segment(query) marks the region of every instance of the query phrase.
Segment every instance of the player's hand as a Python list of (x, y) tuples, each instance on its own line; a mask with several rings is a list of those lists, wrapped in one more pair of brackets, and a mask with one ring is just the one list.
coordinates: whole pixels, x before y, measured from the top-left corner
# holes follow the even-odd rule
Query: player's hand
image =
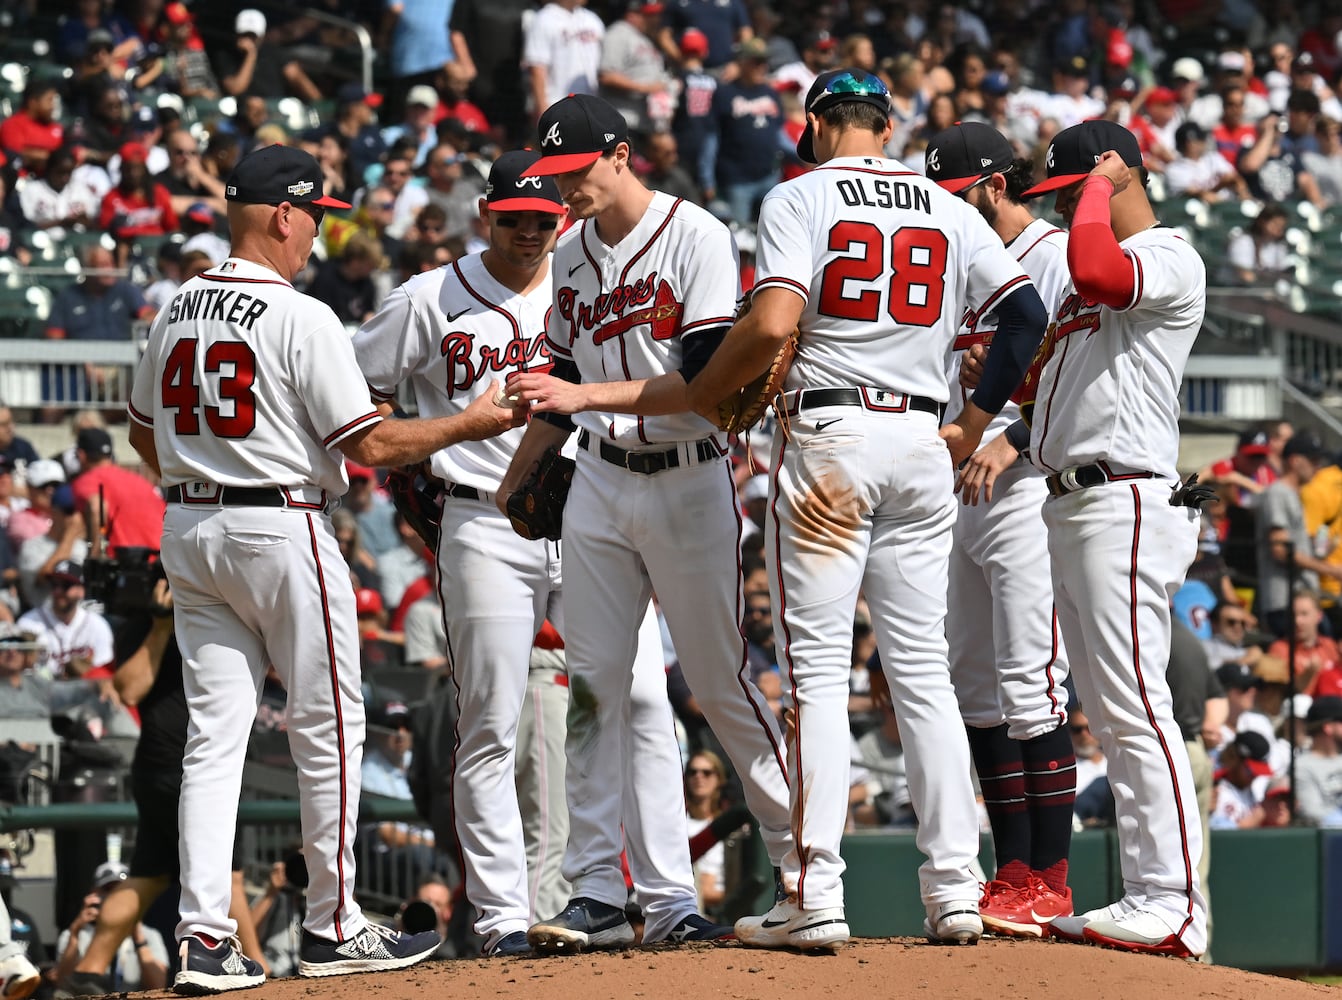
[(571, 415), (583, 411), (586, 405), (585, 392), (581, 384), (569, 382), (541, 372), (517, 372), (509, 376), (505, 388), (506, 395), (519, 397), (519, 405), (533, 412), (552, 412)]
[(1008, 442), (1005, 434), (1001, 434), (970, 456), (960, 467), (954, 488), (955, 492), (960, 493), (964, 504), (974, 506), (978, 504), (981, 496), (985, 503), (991, 502), (994, 484), (999, 475), (1019, 458), (1019, 451)]
[(974, 432), (965, 427), (957, 420), (941, 428), (939, 435), (946, 444), (951, 456), (952, 464), (957, 468), (967, 459), (971, 456), (981, 440), (981, 432)]
[(1116, 195), (1126, 189), (1131, 179), (1131, 170), (1116, 151), (1106, 150), (1090, 173), (1091, 177), (1104, 177), (1114, 185), (1112, 194)]
[(485, 392), (474, 400), (461, 415), (465, 421), (465, 440), (484, 440), (525, 424), (527, 415), (523, 406), (503, 407), (496, 405), (495, 398), (500, 392), (500, 383), (495, 378)]
[(962, 356), (959, 380), (961, 387), (971, 392), (977, 388), (983, 375), (989, 344), (981, 343), (970, 347)]

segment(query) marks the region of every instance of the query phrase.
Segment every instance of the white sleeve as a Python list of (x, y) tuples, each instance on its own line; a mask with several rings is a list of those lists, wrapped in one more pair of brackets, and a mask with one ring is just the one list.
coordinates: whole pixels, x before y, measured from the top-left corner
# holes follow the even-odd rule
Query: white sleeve
[(720, 225), (701, 233), (684, 271), (682, 288), (683, 310), (679, 331), (681, 337), (712, 327), (732, 324), (740, 292), (739, 263), (730, 231)]
[(373, 405), (362, 373), (357, 365), (350, 337), (333, 313), (315, 300), (308, 299), (314, 308), (320, 307), (326, 314), (304, 339), (296, 339), (291, 362), (291, 374), (297, 396), (304, 401), (313, 429), (321, 436), (324, 447), (330, 448), (354, 432), (365, 429), (380, 421), (381, 417)]
[(965, 205), (970, 214), (964, 217), (966, 224), (960, 227), (964, 240), (960, 250), (967, 272), (965, 295), (966, 308), (977, 318), (992, 312), (1004, 297), (1030, 281), (1019, 261), (1006, 248), (999, 237), (977, 211)]
[(1192, 161), (1179, 157), (1167, 165), (1165, 171), (1165, 177), (1167, 189), (1170, 194), (1178, 194), (1189, 190), (1194, 181), (1196, 164)]
[(116, 665), (116, 661), (113, 634), (110, 626), (105, 619), (90, 613), (89, 624), (89, 639), (92, 651), (92, 665), (96, 667)]
[(354, 336), (352, 344), (356, 360), (373, 399), (379, 402), (392, 402), (399, 386), (422, 365), (426, 357), (424, 329), (421, 325), (415, 304), (402, 284), (391, 291), (375, 315), (361, 326)]
[(1232, 266), (1243, 269), (1252, 270), (1256, 268), (1256, 256), (1253, 238), (1247, 233), (1242, 232), (1230, 239), (1227, 248), (1227, 259)]
[(775, 190), (765, 197), (761, 206), (758, 227), (756, 280), (754, 291), (771, 286), (787, 288), (800, 296), (804, 302), (808, 301), (816, 264), (811, 230), (799, 204)]
[(552, 56), (552, 46), (548, 29), (549, 20), (543, 8), (533, 19), (525, 37), (521, 63), (522, 67), (538, 66), (549, 67)]
[(1177, 304), (1187, 303), (1194, 297), (1205, 296), (1206, 278), (1205, 265), (1195, 250), (1185, 241), (1171, 234), (1167, 239), (1157, 243), (1146, 243), (1123, 250), (1133, 264), (1135, 275), (1134, 299), (1127, 309), (1167, 309)]

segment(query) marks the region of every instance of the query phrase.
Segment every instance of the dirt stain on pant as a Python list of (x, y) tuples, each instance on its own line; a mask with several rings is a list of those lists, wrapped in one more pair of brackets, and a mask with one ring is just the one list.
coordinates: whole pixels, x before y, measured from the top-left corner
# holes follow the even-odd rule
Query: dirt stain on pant
[(860, 536), (865, 507), (852, 483), (836, 471), (830, 470), (820, 474), (806, 492), (791, 498), (789, 521), (786, 526), (791, 539), (801, 553), (822, 555), (833, 549), (847, 550), (856, 544)]
[(590, 752), (594, 747), (599, 730), (598, 719), (599, 702), (590, 684), (584, 677), (569, 675), (569, 702), (567, 716), (567, 723), (569, 739), (574, 741), (578, 749)]

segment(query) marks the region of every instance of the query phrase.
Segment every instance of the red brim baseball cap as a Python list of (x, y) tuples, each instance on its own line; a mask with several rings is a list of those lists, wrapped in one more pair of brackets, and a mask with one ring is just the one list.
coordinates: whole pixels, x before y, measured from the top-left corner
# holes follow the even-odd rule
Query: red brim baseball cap
[(1005, 173), (1011, 170), (1015, 159), (1013, 150), (1007, 139), (993, 126), (979, 122), (956, 124), (936, 134), (928, 143), (925, 162), (927, 176), (949, 193), (957, 194), (995, 173)]
[(1050, 145), (1046, 156), (1047, 178), (1023, 192), (1022, 198), (1031, 198), (1066, 187), (1085, 179), (1106, 151), (1116, 151), (1129, 167), (1141, 167), (1142, 157), (1135, 135), (1123, 126), (1109, 120), (1088, 120), (1059, 132)]
[(552, 214), (563, 214), (567, 212), (552, 175), (531, 175), (526, 172), (542, 158), (535, 150), (513, 150), (500, 155), (491, 167), (486, 188), (486, 202), (492, 211), (534, 211)]
[(542, 114), (538, 127), (540, 158), (523, 172), (522, 177), (551, 176), (584, 169), (620, 143), (628, 141), (628, 128), (624, 117), (611, 105), (601, 98), (585, 94), (573, 94), (555, 103)]
[(1248, 759), (1244, 762), (1250, 773), (1257, 777), (1262, 777), (1271, 776), (1273, 772), (1271, 765), (1264, 761)]

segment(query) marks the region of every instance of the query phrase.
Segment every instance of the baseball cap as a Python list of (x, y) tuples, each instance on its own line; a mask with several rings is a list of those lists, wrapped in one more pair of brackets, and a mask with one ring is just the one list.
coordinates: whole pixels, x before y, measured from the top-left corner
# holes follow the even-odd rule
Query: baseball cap
[(1291, 73), (1314, 73), (1316, 66), (1315, 60), (1311, 52), (1302, 52), (1296, 56), (1291, 65)]
[(1176, 80), (1181, 79), (1192, 82), (1201, 82), (1204, 78), (1205, 72), (1200, 62), (1192, 57), (1183, 57), (1174, 61), (1171, 67), (1171, 77)]
[(209, 205), (203, 202), (197, 202), (190, 205), (184, 214), (185, 218), (206, 226), (213, 226), (215, 221), (215, 212)]
[(47, 576), (49, 580), (75, 583), (83, 583), (83, 577), (82, 563), (67, 559), (58, 561), (49, 572)]
[(112, 48), (115, 44), (115, 39), (111, 32), (103, 28), (96, 28), (87, 33), (85, 51), (91, 50), (97, 47), (104, 47)]
[(651, 15), (658, 14), (664, 11), (664, 4), (658, 0), (629, 0), (626, 6), (627, 11), (641, 12), (646, 15)]
[(767, 42), (757, 37), (752, 37), (739, 44), (736, 48), (736, 59), (744, 61), (767, 62), (769, 54)]
[(132, 115), (128, 123), (128, 128), (133, 131), (144, 132), (152, 131), (160, 126), (158, 115), (153, 107), (146, 106), (140, 106)]
[(1270, 451), (1269, 437), (1265, 431), (1251, 428), (1241, 433), (1237, 443), (1237, 454), (1246, 455), (1268, 455)]
[(1129, 167), (1142, 166), (1142, 157), (1135, 135), (1123, 126), (1109, 120), (1089, 120), (1072, 126), (1057, 134), (1049, 147), (1046, 155), (1047, 179), (1026, 190), (1022, 197), (1031, 198), (1065, 187), (1084, 179), (1098, 162), (1105, 151), (1115, 150)]
[(1009, 171), (1015, 159), (1009, 143), (995, 127), (982, 122), (970, 122), (954, 125), (938, 133), (929, 141), (926, 152), (927, 176), (950, 193), (960, 193), (993, 173)]
[(1253, 731), (1242, 731), (1237, 734), (1233, 743), (1241, 758), (1252, 774), (1256, 776), (1264, 777), (1272, 775), (1272, 768), (1267, 762), (1270, 750), (1268, 739), (1261, 733)]
[(26, 471), (26, 481), (29, 486), (38, 487), (64, 482), (66, 478), (64, 467), (58, 462), (51, 459), (42, 459), (28, 464)]
[[(840, 103), (850, 102), (867, 103), (889, 114), (891, 105), (890, 93), (880, 77), (855, 67), (829, 71), (818, 76), (809, 89), (804, 104), (805, 113), (818, 115)], [(813, 144), (814, 134), (809, 121), (796, 146), (797, 154), (803, 162), (816, 163)]]
[(541, 116), (538, 127), (541, 157), (522, 172), (523, 177), (553, 175), (579, 170), (591, 164), (628, 138), (626, 121), (619, 112), (603, 99), (588, 94), (573, 94), (551, 105)]
[(407, 107), (411, 105), (419, 105), (429, 108), (437, 108), (439, 104), (439, 95), (433, 87), (426, 84), (420, 84), (410, 88), (407, 94), (406, 101)]
[(1196, 122), (1190, 119), (1179, 126), (1174, 133), (1176, 148), (1189, 141), (1206, 140), (1208, 136), (1206, 130)]
[(1111, 64), (1125, 69), (1131, 64), (1133, 57), (1133, 49), (1124, 30), (1120, 28), (1113, 28), (1109, 33), (1106, 52), (1106, 61)]
[(170, 24), (179, 25), (191, 23), (192, 17), (189, 10), (183, 2), (174, 2), (166, 5), (163, 9), (163, 16)]
[(485, 192), (488, 207), (496, 211), (536, 211), (563, 215), (567, 210), (552, 175), (526, 177), (523, 173), (540, 159), (540, 154), (533, 150), (515, 150), (501, 154), (491, 167)]
[(126, 866), (120, 863), (108, 861), (99, 865), (94, 871), (92, 885), (92, 889), (97, 890), (118, 882), (126, 880), (129, 876), (129, 872)]
[(140, 142), (125, 142), (119, 149), (119, 155), (122, 163), (146, 163), (148, 156), (148, 148)]
[(1342, 722), (1342, 697), (1334, 696), (1315, 697), (1305, 717), (1307, 723)]
[(1244, 71), (1246, 67), (1246, 62), (1242, 53), (1235, 51), (1227, 51), (1219, 54), (1216, 63), (1218, 71), (1238, 73)]
[(1282, 457), (1301, 456), (1317, 464), (1326, 459), (1327, 453), (1321, 440), (1315, 432), (1307, 428), (1296, 432), (1286, 442), (1282, 451)]
[(707, 55), (709, 48), (709, 41), (706, 34), (697, 28), (689, 28), (681, 36), (679, 43), (679, 48), (684, 55), (699, 57)]
[(76, 438), (76, 447), (87, 454), (100, 457), (111, 456), (113, 452), (112, 440), (107, 431), (100, 428), (89, 427), (80, 430)]
[(235, 19), (235, 33), (240, 35), (245, 34), (254, 34), (259, 38), (265, 35), (267, 26), (266, 18), (262, 12), (253, 8), (240, 10)]
[(381, 613), (384, 609), (382, 598), (378, 592), (370, 588), (360, 588), (355, 591), (356, 607), (356, 615), (360, 616)]
[[(809, 32), (803, 39), (802, 47), (803, 51), (808, 49), (827, 50), (837, 47), (838, 42), (830, 32), (823, 30)], [(767, 52), (767, 43), (765, 47)]]
[(345, 463), (345, 467), (348, 478), (352, 480), (359, 479), (375, 480), (376, 476), (375, 471), (371, 468), (347, 459)]
[(226, 182), (226, 200), (242, 203), (277, 205), (287, 201), (293, 204), (310, 204), (325, 207), (346, 209), (351, 207), (348, 203), (322, 195), (322, 172), (315, 158), (301, 149), (275, 144), (251, 152), (238, 161)]
[(1290, 779), (1288, 775), (1284, 775), (1272, 781), (1264, 793), (1264, 801), (1276, 798), (1289, 796), (1291, 791)]
[(1146, 98), (1146, 104), (1151, 105), (1155, 104), (1170, 105), (1175, 104), (1178, 100), (1177, 95), (1172, 89), (1163, 86), (1159, 86), (1152, 89), (1148, 94)]
[(1229, 662), (1221, 665), (1216, 671), (1216, 676), (1222, 687), (1228, 690), (1246, 690), (1261, 687), (1262, 681), (1257, 677), (1249, 666), (1243, 663)]
[(358, 82), (350, 82), (341, 86), (337, 92), (337, 103), (344, 105), (362, 102), (373, 108), (379, 107), (383, 102), (383, 95), (378, 93), (372, 93), (368, 91)]
[(76, 502), (72, 486), (68, 483), (64, 483), (57, 486), (53, 492), (51, 500), (53, 508), (68, 515), (76, 512)]
[(395, 728), (400, 724), (408, 724), (411, 717), (411, 712), (407, 704), (401, 701), (389, 701), (383, 705), (377, 713), (378, 724), (386, 728)]
[(1008, 94), (1010, 90), (1010, 80), (1007, 74), (1001, 71), (993, 71), (985, 74), (980, 86), (983, 93), (989, 96), (1002, 96)]
[(1057, 70), (1065, 75), (1079, 77), (1089, 76), (1090, 69), (1089, 63), (1085, 57), (1080, 55), (1076, 55), (1062, 60), (1057, 65)]

